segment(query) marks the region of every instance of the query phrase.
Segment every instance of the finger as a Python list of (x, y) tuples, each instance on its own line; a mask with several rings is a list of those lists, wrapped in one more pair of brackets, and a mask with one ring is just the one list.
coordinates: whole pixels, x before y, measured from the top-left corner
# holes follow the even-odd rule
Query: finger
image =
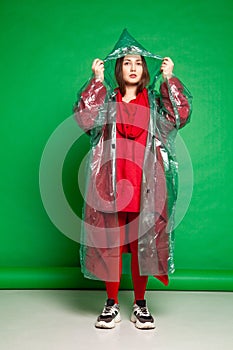
[(98, 60), (97, 63), (99, 65), (103, 65), (105, 63), (101, 60)]
[(94, 68), (95, 71), (103, 71), (104, 70), (104, 66), (103, 63), (99, 62), (97, 62)]
[(104, 67), (100, 67), (97, 71), (98, 73), (102, 74), (104, 71)]
[(96, 68), (99, 69), (103, 69), (104, 67), (104, 65), (102, 61), (96, 63)]
[(96, 66), (96, 64), (97, 66), (99, 62), (104, 62), (97, 58), (95, 59), (94, 60), (92, 64), (92, 68), (93, 70)]
[(163, 63), (168, 64), (174, 65), (174, 63), (170, 57), (165, 57)]
[(166, 64), (162, 64), (161, 67), (162, 71), (163, 70), (167, 68), (167, 65)]
[(97, 63), (99, 60), (98, 58), (97, 58), (93, 60), (93, 65)]
[(167, 57), (166, 56), (163, 60), (163, 63), (168, 63), (169, 62), (169, 58)]

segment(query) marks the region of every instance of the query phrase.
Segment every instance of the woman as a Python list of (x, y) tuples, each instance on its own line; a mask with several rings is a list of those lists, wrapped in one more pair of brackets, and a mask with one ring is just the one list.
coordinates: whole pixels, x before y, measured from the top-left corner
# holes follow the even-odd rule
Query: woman
[[(95, 59), (92, 65), (93, 77), (79, 95), (74, 111), (79, 125), (90, 135), (91, 145), (91, 155), (88, 169), (89, 177), (84, 214), (83, 237), (81, 248), (81, 267), (86, 277), (105, 281), (108, 299), (103, 310), (96, 323), (97, 328), (113, 328), (120, 319), (118, 296), (122, 266), (122, 253), (126, 251), (132, 252), (131, 266), (135, 297), (131, 319), (139, 329), (154, 328), (154, 320), (146, 305), (145, 294), (149, 274), (168, 285), (168, 273), (174, 271), (173, 252), (174, 239), (173, 234), (174, 212), (177, 188), (176, 184), (177, 166), (174, 150), (174, 139), (178, 129), (186, 124), (190, 115), (190, 95), (179, 80), (173, 76), (173, 61), (168, 57), (162, 58), (147, 51), (125, 30), (113, 50), (105, 60)], [(156, 94), (155, 85), (160, 71), (163, 79), (160, 88), (160, 93)], [(115, 81), (112, 73), (114, 67)], [(151, 84), (150, 74), (153, 78)]]

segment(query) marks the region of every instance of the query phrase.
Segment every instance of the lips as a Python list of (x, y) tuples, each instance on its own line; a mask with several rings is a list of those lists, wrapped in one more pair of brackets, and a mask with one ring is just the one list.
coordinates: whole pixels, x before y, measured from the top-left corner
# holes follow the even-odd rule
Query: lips
[(136, 78), (138, 76), (135, 74), (130, 74), (129, 77), (132, 78)]

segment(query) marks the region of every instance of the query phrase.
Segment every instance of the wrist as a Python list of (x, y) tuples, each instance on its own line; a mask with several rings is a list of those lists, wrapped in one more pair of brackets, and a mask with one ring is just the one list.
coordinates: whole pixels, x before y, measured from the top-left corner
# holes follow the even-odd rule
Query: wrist
[(172, 78), (173, 76), (173, 74), (171, 74), (166, 77), (167, 79), (168, 80)]
[(95, 77), (94, 77), (96, 81), (104, 82), (103, 81), (103, 80), (101, 76), (99, 75), (95, 75)]
[(163, 78), (164, 80), (168, 80), (172, 78), (173, 76), (172, 72), (171, 74), (163, 74)]

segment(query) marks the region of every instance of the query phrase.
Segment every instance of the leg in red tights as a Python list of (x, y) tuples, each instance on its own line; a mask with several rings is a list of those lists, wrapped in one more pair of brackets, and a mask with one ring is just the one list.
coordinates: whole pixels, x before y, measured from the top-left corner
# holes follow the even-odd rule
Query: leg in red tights
[(140, 276), (139, 268), (138, 255), (138, 226), (139, 220), (138, 213), (128, 213), (128, 219), (130, 223), (129, 228), (129, 240), (131, 255), (132, 255), (131, 260), (131, 270), (134, 289), (135, 302), (137, 300), (143, 300), (145, 297), (145, 293), (148, 280), (148, 276)]
[(122, 268), (122, 253), (125, 236), (125, 226), (128, 221), (128, 242), (130, 246), (130, 251), (132, 256), (131, 259), (131, 270), (134, 289), (135, 300), (143, 300), (145, 295), (146, 288), (148, 280), (148, 276), (140, 276), (138, 258), (138, 238), (137, 240), (138, 234), (138, 213), (132, 213), (120, 212), (119, 215), (119, 226), (122, 227), (121, 234), (121, 241), (120, 262), (119, 260), (120, 265), (119, 272), (120, 270), (119, 282), (105, 282), (107, 294), (109, 299), (114, 299), (116, 304), (118, 301), (118, 293), (120, 284), (120, 280)]
[(120, 212), (118, 215), (119, 224), (120, 228), (121, 242), (120, 250), (120, 254), (119, 265), (120, 263), (119, 270), (119, 281), (115, 282), (105, 282), (108, 299), (114, 299), (116, 304), (117, 302), (118, 304), (118, 293), (120, 285), (120, 281), (122, 270), (122, 254), (123, 246), (125, 238), (125, 228), (127, 216), (127, 212)]

